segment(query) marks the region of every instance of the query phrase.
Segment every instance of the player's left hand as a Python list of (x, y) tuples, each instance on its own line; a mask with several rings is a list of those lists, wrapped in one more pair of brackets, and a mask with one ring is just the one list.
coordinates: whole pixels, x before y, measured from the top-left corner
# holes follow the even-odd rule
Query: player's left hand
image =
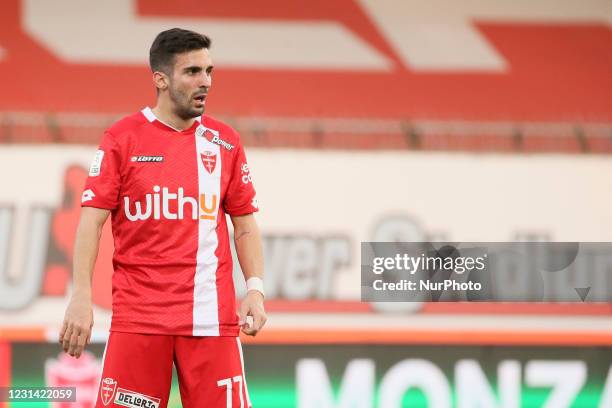
[[(242, 302), (240, 309), (240, 323), (241, 331), (247, 335), (254, 336), (261, 330), (266, 322), (267, 318), (264, 308), (264, 296), (258, 291), (254, 290), (250, 290)], [(253, 320), (251, 325), (247, 320), (247, 316), (251, 316)]]

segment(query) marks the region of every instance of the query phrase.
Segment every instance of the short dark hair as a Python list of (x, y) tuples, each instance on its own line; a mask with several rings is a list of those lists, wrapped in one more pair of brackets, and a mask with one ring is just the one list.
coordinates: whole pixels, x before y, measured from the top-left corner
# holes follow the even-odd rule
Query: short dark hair
[(149, 58), (150, 67), (153, 72), (160, 71), (170, 75), (174, 64), (174, 58), (176, 54), (202, 49), (209, 49), (211, 45), (211, 39), (205, 35), (192, 31), (179, 28), (174, 28), (160, 32), (156, 37), (150, 49)]

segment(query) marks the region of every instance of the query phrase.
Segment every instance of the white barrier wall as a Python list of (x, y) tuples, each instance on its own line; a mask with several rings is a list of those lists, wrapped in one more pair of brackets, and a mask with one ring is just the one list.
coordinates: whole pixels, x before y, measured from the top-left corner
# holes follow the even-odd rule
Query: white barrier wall
[[(612, 162), (608, 157), (556, 155), (479, 155), (434, 153), (265, 150), (249, 149), (248, 156), (261, 210), (257, 217), (265, 238), (267, 289), (269, 299), (280, 298), (292, 300), (360, 300), (359, 245), (361, 241), (414, 240), (485, 241), (504, 241), (529, 238), (562, 241), (612, 241), (612, 180)], [(92, 146), (5, 146), (0, 149), (0, 172), (3, 178), (0, 193), (0, 324), (49, 324), (61, 320), (68, 292), (72, 241), (77, 220), (81, 185), (96, 148)], [(113, 243), (107, 237), (103, 244), (94, 283), (100, 291), (94, 300), (101, 310), (108, 310), (110, 303), (110, 258)], [(99, 321), (106, 322), (110, 314), (103, 312)]]

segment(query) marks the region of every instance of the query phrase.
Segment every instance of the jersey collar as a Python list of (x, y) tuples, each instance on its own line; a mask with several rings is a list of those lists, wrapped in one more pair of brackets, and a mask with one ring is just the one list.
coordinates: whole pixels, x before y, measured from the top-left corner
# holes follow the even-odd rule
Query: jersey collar
[(180, 133), (192, 133), (197, 126), (201, 124), (202, 118), (201, 116), (195, 118), (194, 124), (189, 128), (181, 131), (160, 120), (153, 112), (151, 108), (148, 106), (141, 110), (141, 112), (150, 123), (164, 130), (168, 130)]

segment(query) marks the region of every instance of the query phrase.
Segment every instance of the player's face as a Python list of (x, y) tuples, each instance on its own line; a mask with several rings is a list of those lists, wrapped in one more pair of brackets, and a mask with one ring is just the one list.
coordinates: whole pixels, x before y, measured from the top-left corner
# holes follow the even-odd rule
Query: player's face
[(204, 113), (205, 107), (205, 103), (212, 81), (212, 75), (213, 67), (211, 57), (208, 49), (201, 49), (176, 55), (175, 60), (174, 69), (169, 82), (169, 95), (172, 102), (175, 114), (183, 119), (189, 119), (200, 116)]

